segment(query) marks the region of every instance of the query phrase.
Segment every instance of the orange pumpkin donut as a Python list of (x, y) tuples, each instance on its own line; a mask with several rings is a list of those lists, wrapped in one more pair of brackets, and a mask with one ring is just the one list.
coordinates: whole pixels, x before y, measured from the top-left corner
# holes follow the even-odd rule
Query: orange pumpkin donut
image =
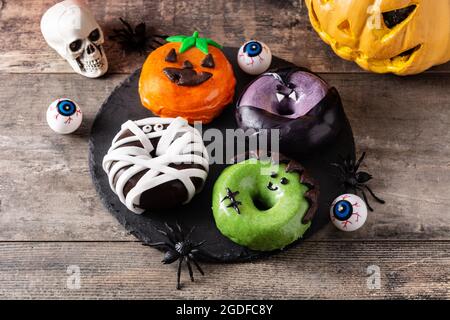
[(142, 104), (156, 115), (163, 117), (183, 117), (190, 123), (197, 121), (207, 124), (220, 114), (224, 107), (232, 102), (236, 83), (232, 67), (221, 50), (221, 46), (210, 39), (201, 38), (196, 31), (192, 37), (182, 36), (174, 36), (167, 39), (168, 43), (158, 48), (149, 55), (143, 66), (139, 82), (139, 92)]

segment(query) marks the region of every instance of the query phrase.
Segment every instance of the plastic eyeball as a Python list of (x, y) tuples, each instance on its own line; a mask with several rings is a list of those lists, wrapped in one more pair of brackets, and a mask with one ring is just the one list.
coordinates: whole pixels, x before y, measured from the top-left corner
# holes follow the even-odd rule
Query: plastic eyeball
[(245, 43), (240, 49), (238, 53), (238, 63), (241, 69), (245, 72), (252, 75), (258, 75), (263, 73), (268, 70), (271, 64), (272, 60), (272, 55), (271, 51), (268, 46), (263, 43), (263, 42), (252, 40)]
[(359, 196), (352, 194), (344, 194), (335, 199), (332, 204), (330, 210), (330, 216), (333, 224), (340, 230), (349, 232), (354, 231), (362, 227), (366, 221), (368, 212), (367, 207), (365, 203)]
[(69, 99), (58, 99), (51, 103), (47, 110), (46, 116), (47, 122), (51, 129), (57, 133), (62, 134), (68, 134), (72, 133), (77, 130), (80, 126), (82, 121), (82, 114), (81, 110), (75, 102)]

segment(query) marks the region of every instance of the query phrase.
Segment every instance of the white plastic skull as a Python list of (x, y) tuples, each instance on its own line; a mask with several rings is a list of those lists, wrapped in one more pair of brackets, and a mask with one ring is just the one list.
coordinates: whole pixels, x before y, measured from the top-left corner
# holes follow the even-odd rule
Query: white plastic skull
[(104, 35), (101, 29), (90, 10), (82, 0), (65, 0), (51, 7), (43, 16), (41, 20), (41, 31), (48, 45), (58, 52), (62, 57), (66, 59), (74, 70), (80, 74), (90, 78), (96, 78), (105, 74), (108, 68), (108, 62), (103, 47), (104, 39)]

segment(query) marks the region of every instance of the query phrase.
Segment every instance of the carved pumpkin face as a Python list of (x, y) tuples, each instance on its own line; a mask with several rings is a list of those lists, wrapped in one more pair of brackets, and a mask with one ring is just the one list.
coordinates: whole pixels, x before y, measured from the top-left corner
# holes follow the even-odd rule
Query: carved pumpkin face
[(168, 38), (168, 41), (174, 41), (161, 46), (150, 54), (143, 66), (139, 83), (139, 90), (142, 103), (155, 114), (164, 117), (183, 117), (190, 123), (197, 121), (207, 123), (220, 114), (224, 107), (232, 102), (236, 82), (231, 65), (216, 43), (209, 39), (199, 38), (196, 32), (193, 37), (177, 36)]
[(364, 69), (379, 73), (386, 73), (390, 72), (400, 75), (406, 75), (420, 73), (433, 66), (444, 63), (450, 60), (450, 1), (446, 0), (341, 0), (306, 0), (311, 23), (322, 39), (332, 47), (336, 54), (345, 59), (354, 61)]

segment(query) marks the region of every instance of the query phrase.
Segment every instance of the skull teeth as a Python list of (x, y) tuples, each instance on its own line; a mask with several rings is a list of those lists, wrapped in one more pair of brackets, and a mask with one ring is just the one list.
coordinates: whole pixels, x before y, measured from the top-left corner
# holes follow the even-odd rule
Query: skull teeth
[(88, 71), (95, 71), (99, 69), (103, 68), (104, 64), (101, 58), (97, 58), (99, 59), (84, 61), (82, 63), (83, 65), (85, 70)]

